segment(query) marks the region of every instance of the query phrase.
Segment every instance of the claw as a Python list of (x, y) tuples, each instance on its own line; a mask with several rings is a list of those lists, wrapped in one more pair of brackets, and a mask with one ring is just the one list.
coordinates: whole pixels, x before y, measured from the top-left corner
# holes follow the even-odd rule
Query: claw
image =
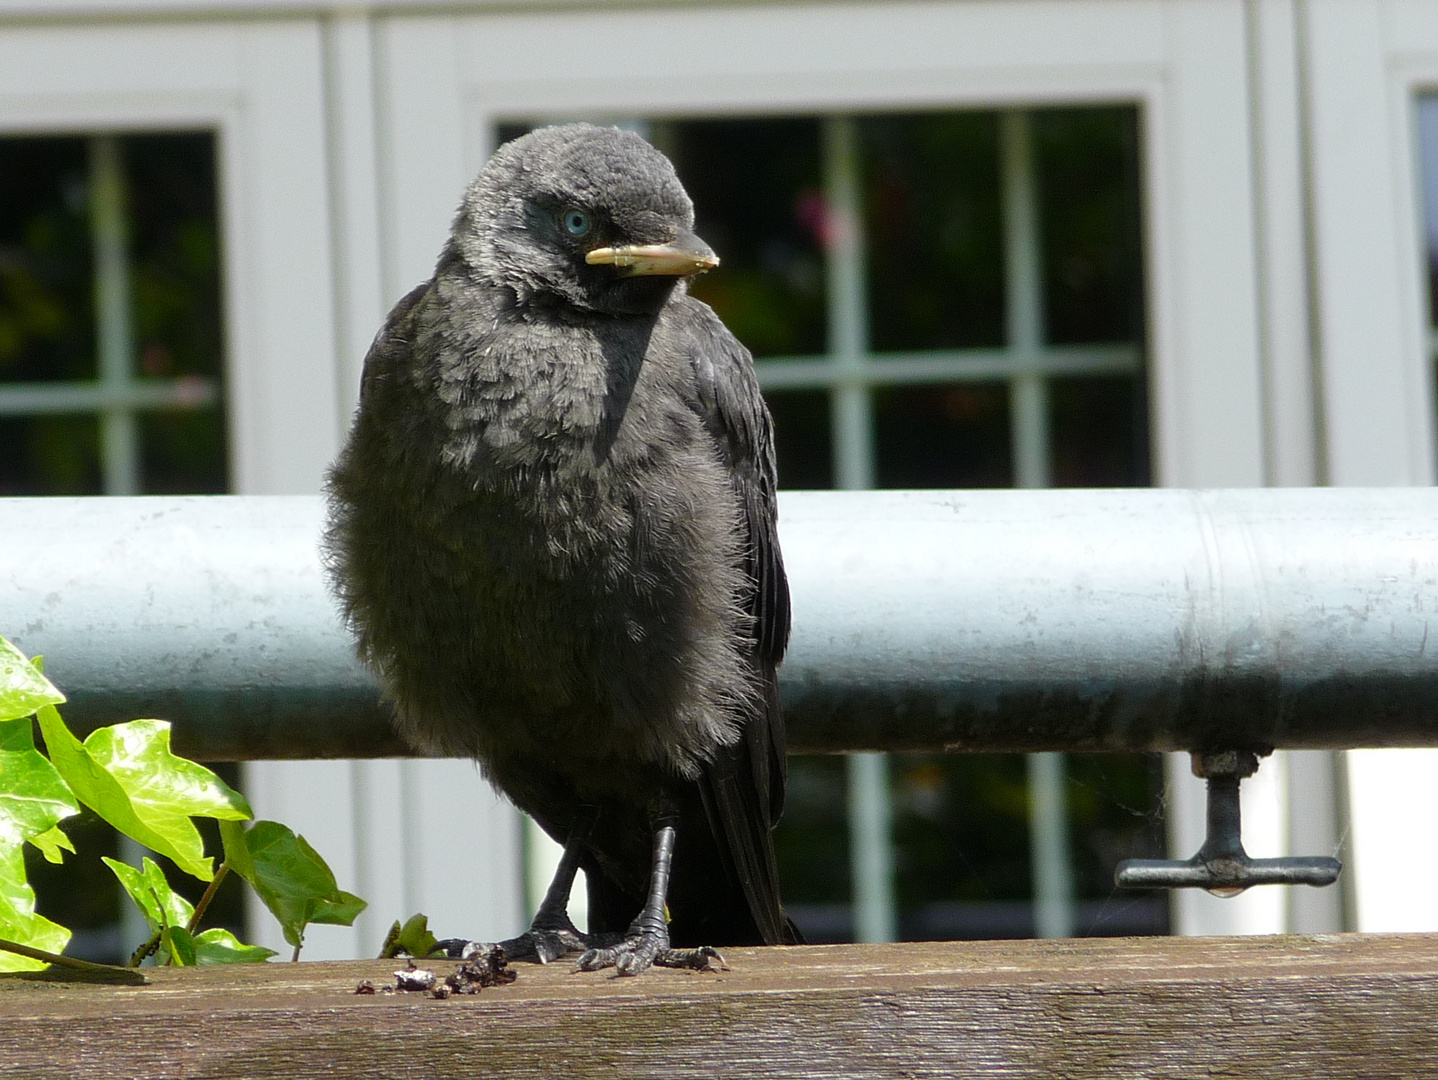
[(681, 950), (670, 947), (666, 935), (645, 932), (631, 935), (611, 947), (587, 949), (577, 960), (574, 971), (595, 971), (613, 967), (618, 977), (631, 977), (641, 974), (652, 966), (712, 972), (729, 969), (722, 956), (716, 949), (708, 946)]

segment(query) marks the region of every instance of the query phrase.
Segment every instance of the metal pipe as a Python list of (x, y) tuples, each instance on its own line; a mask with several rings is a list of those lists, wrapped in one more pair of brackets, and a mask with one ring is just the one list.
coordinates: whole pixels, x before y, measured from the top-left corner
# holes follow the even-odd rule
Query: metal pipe
[[(1429, 624), (1438, 610), (1438, 489), (1321, 489), (783, 493), (780, 528), (794, 596), (795, 628), (781, 684), (794, 751), (1085, 751), (1438, 746), (1438, 656), (1429, 651)], [(82, 727), (145, 715), (174, 720), (178, 749), (208, 759), (388, 756), (405, 752), (389, 731), (372, 682), (355, 661), (322, 578), (316, 546), (323, 510), (318, 497), (0, 499), (0, 632), (47, 659), (47, 670), (72, 699), (65, 715)]]

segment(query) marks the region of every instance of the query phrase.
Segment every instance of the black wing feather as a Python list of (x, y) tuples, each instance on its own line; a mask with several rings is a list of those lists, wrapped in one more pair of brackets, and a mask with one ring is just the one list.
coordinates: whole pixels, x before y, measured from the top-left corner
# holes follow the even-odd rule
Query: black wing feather
[(753, 642), (751, 659), (762, 696), (745, 718), (743, 740), (721, 750), (700, 779), (700, 793), (722, 861), (741, 887), (760, 939), (767, 944), (794, 942), (799, 936), (781, 907), (771, 832), (782, 811), (786, 774), (785, 728), (779, 702), (776, 670), (787, 648), (791, 619), (789, 591), (778, 536), (777, 476), (772, 421), (759, 389), (750, 355), (706, 305), (685, 297), (678, 313), (690, 334), (698, 395), (696, 405), (727, 467), (742, 513), (746, 535), (745, 567), (750, 587), (744, 606), (751, 619)]

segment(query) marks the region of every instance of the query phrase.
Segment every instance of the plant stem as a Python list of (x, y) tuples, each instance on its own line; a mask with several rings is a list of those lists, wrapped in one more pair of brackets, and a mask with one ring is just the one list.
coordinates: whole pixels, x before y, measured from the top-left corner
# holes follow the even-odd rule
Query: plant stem
[(223, 860), (196, 906), (186, 928), (190, 934), (194, 934), (202, 917), (221, 883), (229, 872), (228, 862)]
[(161, 931), (156, 930), (148, 940), (140, 945), (133, 953), (128, 965), (131, 968), (138, 968), (143, 960), (157, 951), (161, 940)]
[(127, 968), (111, 965), (94, 963), (36, 948), (0, 938), (0, 949), (28, 958), (84, 973), (92, 977), (108, 981), (136, 985), (146, 984), (147, 980), (142, 974)]

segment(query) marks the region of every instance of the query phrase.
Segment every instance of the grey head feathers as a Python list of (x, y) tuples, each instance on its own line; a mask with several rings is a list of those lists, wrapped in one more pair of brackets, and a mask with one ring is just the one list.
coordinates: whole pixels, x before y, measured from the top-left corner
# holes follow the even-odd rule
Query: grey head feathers
[(447, 257), (457, 257), (482, 281), (510, 289), (520, 305), (561, 301), (578, 309), (607, 314), (654, 314), (680, 285), (678, 276), (628, 276), (612, 266), (590, 266), (583, 261), (586, 252), (610, 245), (668, 244), (693, 228), (693, 206), (667, 158), (639, 136), (614, 128), (577, 124), (539, 129), (500, 147), (466, 192), (456, 218)]

